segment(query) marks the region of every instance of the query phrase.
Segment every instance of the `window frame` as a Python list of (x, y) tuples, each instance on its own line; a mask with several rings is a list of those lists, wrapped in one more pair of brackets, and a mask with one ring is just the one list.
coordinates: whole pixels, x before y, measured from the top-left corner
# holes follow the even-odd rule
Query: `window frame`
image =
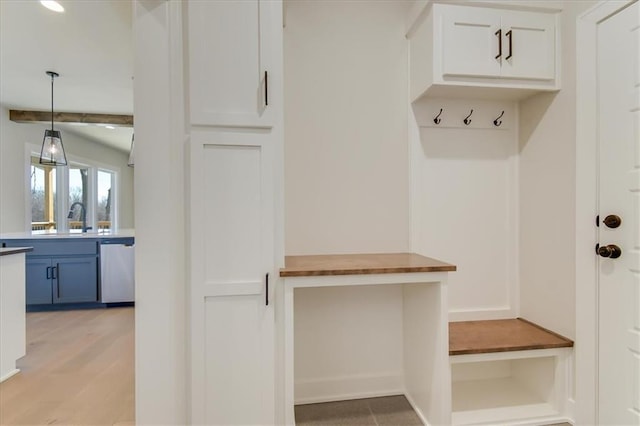
[(112, 190), (111, 209), (111, 225), (108, 232), (113, 233), (118, 229), (120, 200), (120, 168), (112, 165), (99, 162), (71, 154), (66, 153), (68, 166), (56, 166), (56, 200), (54, 208), (58, 219), (55, 230), (47, 231), (33, 231), (31, 211), (32, 204), (31, 189), (31, 157), (39, 158), (40, 153), (39, 145), (25, 144), (25, 181), (26, 185), (25, 198), (25, 230), (31, 234), (52, 233), (71, 233), (66, 219), (69, 209), (69, 166), (84, 168), (88, 169), (88, 192), (87, 199), (91, 200), (86, 207), (86, 221), (92, 232), (96, 233), (100, 231), (98, 227), (97, 212), (98, 199), (97, 190), (97, 171), (111, 173), (111, 186)]

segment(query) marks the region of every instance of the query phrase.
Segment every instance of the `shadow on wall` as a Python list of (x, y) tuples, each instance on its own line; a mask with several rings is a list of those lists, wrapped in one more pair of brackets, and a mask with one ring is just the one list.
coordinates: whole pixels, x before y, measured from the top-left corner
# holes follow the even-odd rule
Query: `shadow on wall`
[(558, 92), (543, 92), (525, 100), (520, 105), (519, 141), (519, 151), (523, 150), (545, 115), (558, 94)]

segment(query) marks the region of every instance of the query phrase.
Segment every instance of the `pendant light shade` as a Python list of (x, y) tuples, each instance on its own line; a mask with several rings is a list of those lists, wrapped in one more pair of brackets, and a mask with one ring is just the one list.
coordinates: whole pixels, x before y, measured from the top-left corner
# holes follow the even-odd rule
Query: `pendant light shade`
[(52, 71), (48, 71), (45, 73), (51, 77), (51, 129), (45, 130), (40, 156), (39, 163), (44, 165), (57, 166), (62, 166), (67, 165), (67, 161), (63, 145), (60, 131), (54, 130), (53, 92), (54, 78), (60, 75)]

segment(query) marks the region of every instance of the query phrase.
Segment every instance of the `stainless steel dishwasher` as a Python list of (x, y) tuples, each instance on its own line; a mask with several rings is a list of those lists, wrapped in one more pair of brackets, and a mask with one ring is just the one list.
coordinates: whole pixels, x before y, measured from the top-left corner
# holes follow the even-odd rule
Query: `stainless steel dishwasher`
[(101, 302), (106, 304), (121, 303), (130, 303), (134, 302), (135, 292), (135, 272), (134, 237), (115, 237), (113, 238), (104, 238), (100, 239), (100, 268)]

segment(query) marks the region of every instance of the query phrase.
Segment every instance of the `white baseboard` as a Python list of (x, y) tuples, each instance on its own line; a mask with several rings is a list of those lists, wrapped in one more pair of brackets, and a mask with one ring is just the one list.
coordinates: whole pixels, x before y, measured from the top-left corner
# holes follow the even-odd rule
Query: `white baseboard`
[(327, 402), (354, 399), (404, 394), (404, 382), (401, 373), (395, 374), (346, 376), (314, 379), (296, 380), (294, 384), (294, 392), (295, 396), (294, 401), (295, 405), (312, 403)]
[(575, 411), (576, 403), (574, 399), (572, 398), (568, 398), (566, 402), (566, 408), (565, 412), (568, 418), (568, 419), (564, 421), (571, 424), (575, 424)]
[(450, 322), (461, 321), (486, 320), (515, 318), (519, 315), (515, 310), (508, 307), (501, 308), (473, 309), (461, 309), (457, 310), (453, 309), (449, 310), (448, 318)]
[(8, 379), (16, 374), (20, 372), (20, 370), (19, 369), (15, 369), (8, 372), (1, 377), (0, 378), (0, 383)]
[(418, 407), (414, 402), (411, 396), (407, 393), (405, 393), (405, 397), (421, 421), (425, 426), (430, 426), (430, 424), (424, 415), (424, 414)]

